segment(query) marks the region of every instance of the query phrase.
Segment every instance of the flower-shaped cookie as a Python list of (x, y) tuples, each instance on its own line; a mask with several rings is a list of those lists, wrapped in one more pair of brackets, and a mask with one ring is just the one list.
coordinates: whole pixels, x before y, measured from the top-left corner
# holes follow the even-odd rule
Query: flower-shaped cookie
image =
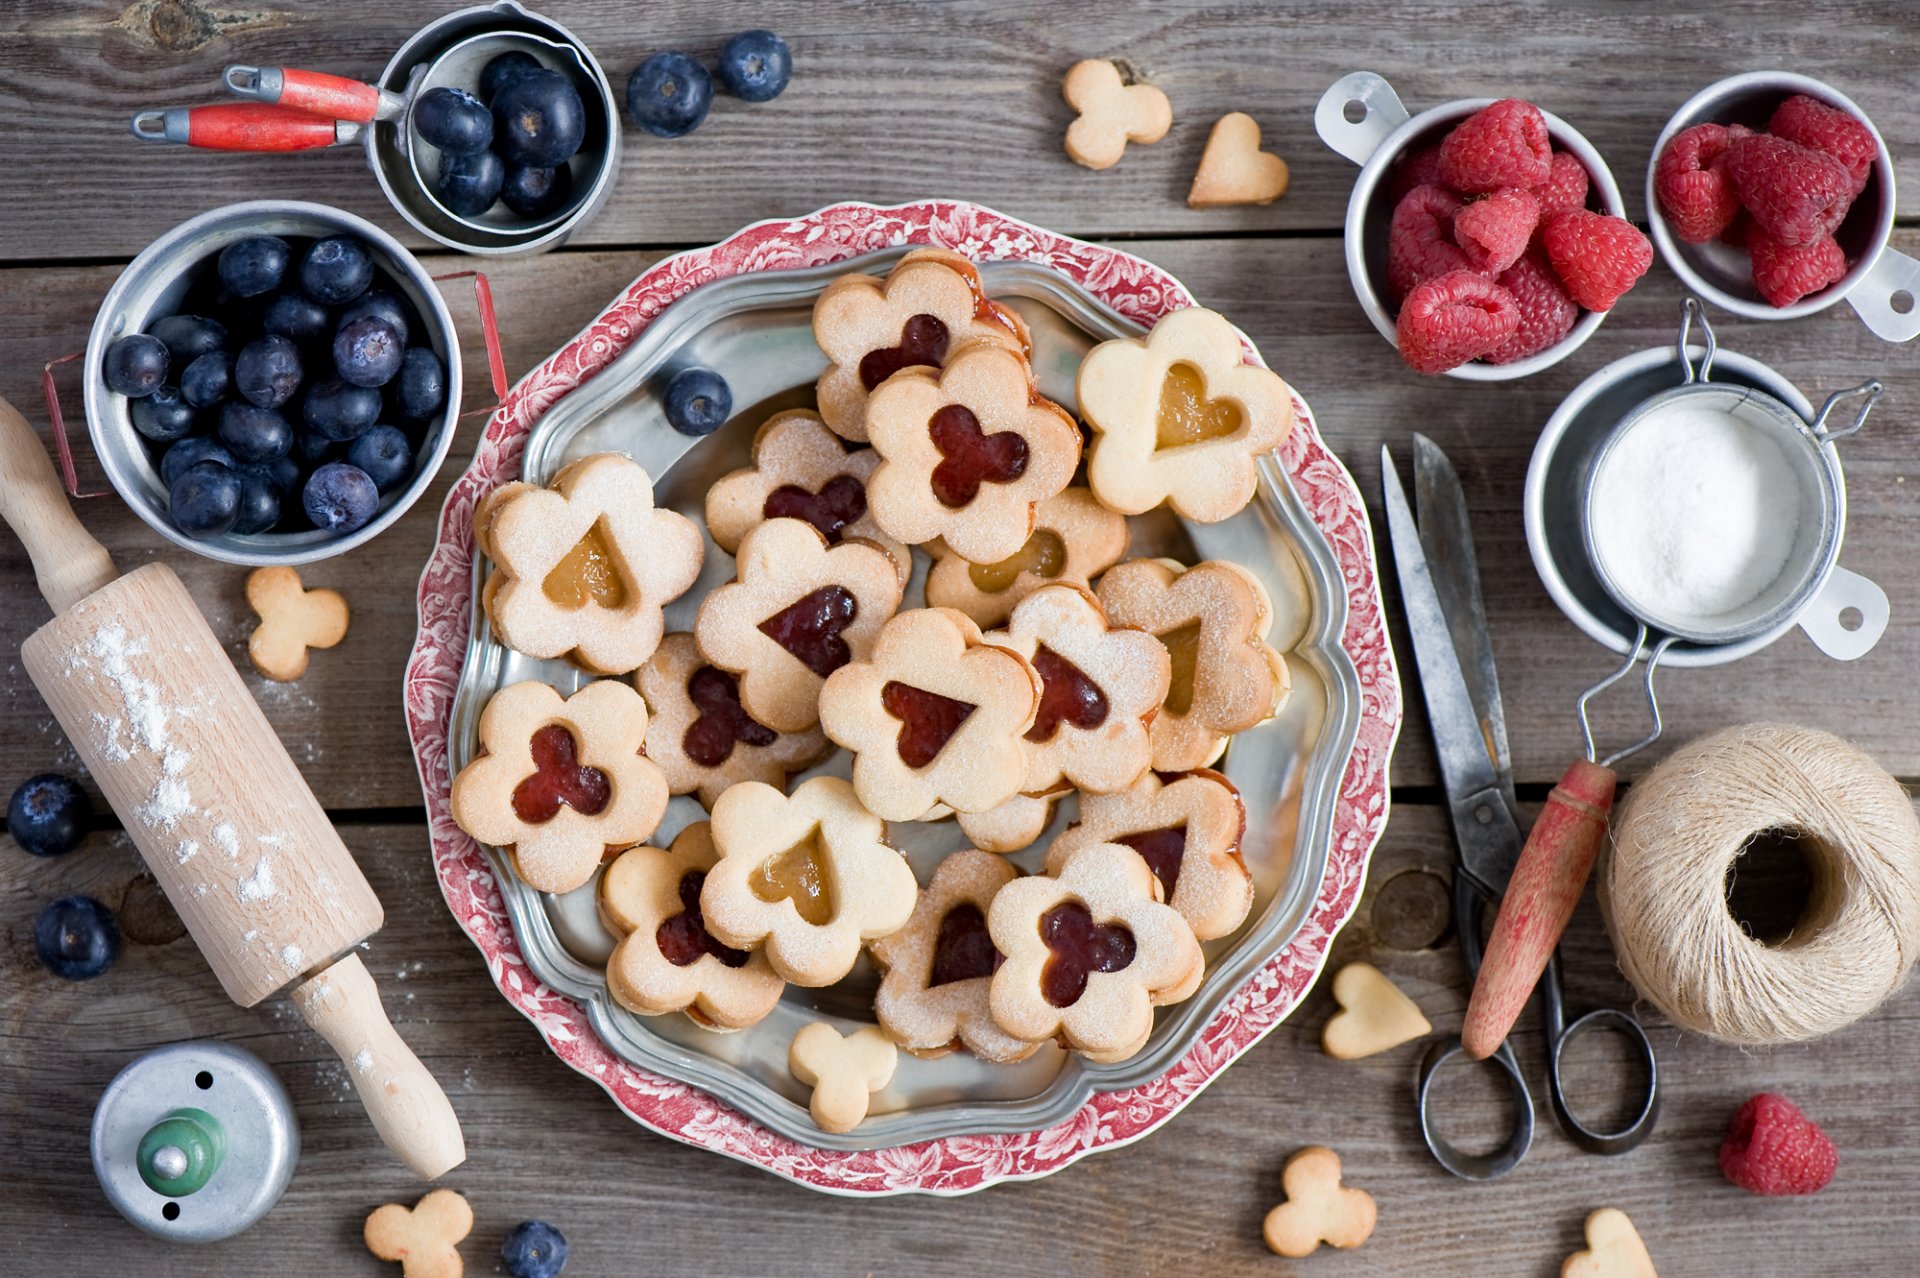
[(1041, 684), (1032, 667), (1014, 652), (982, 643), (979, 630), (960, 613), (943, 609), (920, 609), (900, 613), (883, 628), (869, 660), (852, 663), (831, 675), (820, 695), (820, 721), (830, 739), (854, 752), (852, 782), (864, 805), (887, 820), (920, 820), (940, 804), (961, 812), (977, 812), (993, 807), (1018, 793), (1027, 768), (1026, 731), (1034, 724)]
[(1113, 626), (1092, 594), (1079, 586), (1050, 585), (1029, 596), (1014, 611), (1007, 627), (984, 636), (986, 642), (1013, 650), (1029, 662), (1041, 678), (1043, 690), (1034, 725), (1027, 731), (1028, 771), (1020, 789), (1028, 795), (1043, 795), (1066, 783), (1094, 795), (1123, 790), (1148, 770), (1151, 754), (1148, 725), (1168, 695), (1172, 663), (1164, 644), (1143, 630)]
[(887, 935), (905, 924), (914, 906), (918, 882), (904, 857), (885, 842), (885, 823), (861, 805), (847, 780), (818, 776), (799, 785), (790, 797), (760, 782), (741, 783), (722, 793), (712, 812), (711, 831), (721, 858), (709, 871), (699, 899), (707, 930), (724, 943), (745, 950), (762, 943), (775, 972), (796, 985), (815, 987), (836, 983), (852, 968), (864, 942)]
[(1144, 860), (1133, 850), (1117, 845), (1099, 845), (1082, 850), (1057, 877), (1037, 876), (1009, 882), (995, 896), (988, 914), (989, 936), (1006, 959), (991, 981), (990, 1006), (995, 1023), (1015, 1037), (1037, 1040), (1059, 1036), (1065, 1045), (1106, 1064), (1127, 1058), (1143, 1047), (1152, 1030), (1152, 1008), (1189, 997), (1204, 974), (1204, 958), (1191, 929), (1177, 912), (1157, 900), (1158, 884)]
[(569, 465), (556, 478), (553, 490), (518, 488), (502, 501), (483, 506), (484, 530), (475, 534), (497, 567), (483, 597), (487, 614), (501, 640), (515, 650), (540, 659), (571, 655), (582, 667), (600, 674), (625, 674), (651, 656), (663, 633), (662, 606), (687, 591), (699, 573), (705, 545), (696, 526), (682, 514), (653, 507), (652, 482), (646, 471), (622, 455), (598, 454)]
[(1114, 842), (1137, 850), (1161, 883), (1161, 898), (1180, 913), (1201, 941), (1229, 935), (1245, 919), (1253, 900), (1253, 882), (1239, 850), (1245, 827), (1245, 808), (1237, 790), (1223, 775), (1205, 768), (1180, 775), (1164, 776), (1149, 772), (1120, 794), (1082, 797), (1077, 821), (1050, 842), (1045, 861), (1047, 873), (1059, 873), (1081, 850)]
[(1084, 586), (1124, 556), (1130, 534), (1124, 517), (1102, 506), (1087, 487), (1072, 487), (1036, 505), (1034, 528), (1021, 548), (1008, 558), (984, 564), (972, 563), (938, 540), (927, 547), (935, 559), (926, 579), (925, 593), (929, 606), (956, 608), (984, 628), (1001, 624), (1024, 597), (1050, 583)]
[(779, 733), (753, 719), (742, 706), (736, 675), (707, 663), (690, 633), (669, 634), (638, 674), (638, 683), (651, 711), (646, 740), (646, 754), (662, 769), (671, 794), (695, 793), (709, 811), (726, 787), (751, 779), (783, 788), (788, 777), (818, 761), (832, 747), (818, 727), (795, 733)]
[(903, 256), (884, 280), (858, 273), (839, 277), (821, 293), (813, 312), (814, 339), (831, 364), (817, 383), (817, 401), (822, 418), (835, 433), (855, 442), (867, 441), (866, 411), (869, 392), (904, 367), (938, 367), (965, 344), (983, 341), (1000, 345), (1024, 358), (1028, 347), (1027, 329), (1016, 313), (987, 299), (976, 267), (967, 258), (945, 249), (920, 247)]
[(1035, 525), (1035, 505), (1066, 490), (1079, 463), (1082, 435), (1070, 414), (1032, 391), (1026, 361), (1002, 346), (979, 342), (956, 351), (938, 373), (918, 370), (899, 373), (874, 391), (866, 408), (870, 442), (883, 459), (867, 484), (874, 517), (889, 534), (912, 545), (941, 538), (952, 551), (977, 563), (996, 563), (1020, 553)]
[(787, 517), (807, 520), (833, 545), (848, 537), (873, 541), (895, 558), (903, 584), (911, 571), (911, 551), (881, 531), (868, 508), (867, 481), (881, 458), (870, 449), (849, 450), (814, 412), (796, 409), (778, 413), (760, 427), (752, 445), (753, 464), (724, 476), (709, 489), (705, 507), (708, 530), (717, 544), (732, 555), (746, 534), (767, 519)]
[(1256, 460), (1285, 441), (1294, 423), (1292, 393), (1272, 371), (1243, 362), (1242, 342), (1234, 327), (1218, 314), (1195, 306), (1163, 316), (1146, 338), (1113, 339), (1096, 346), (1082, 362), (1075, 385), (1080, 411), (1095, 434), (1088, 461), (1088, 481), (1102, 503), (1125, 514), (1139, 514), (1167, 502), (1182, 516), (1200, 522), (1218, 522), (1244, 509), (1256, 490)]
[(1057, 793), (1040, 796), (1018, 794), (994, 807), (981, 812), (956, 814), (957, 823), (975, 848), (994, 853), (1011, 853), (1028, 847), (1042, 835), (1052, 820), (1057, 802), (1068, 790), (1064, 788)]
[(849, 662), (866, 658), (884, 622), (898, 609), (902, 587), (894, 560), (869, 542), (845, 541), (832, 547), (811, 524), (796, 518), (767, 520), (747, 534), (738, 553), (735, 580), (709, 594), (698, 610), (693, 633), (700, 650), (711, 664), (740, 676), (740, 700), (753, 719), (779, 732), (802, 733), (819, 722), (818, 701), (824, 679)]
[(1132, 560), (1112, 568), (1102, 578), (1096, 594), (1113, 623), (1138, 627), (1158, 636), (1172, 658), (1172, 679), (1162, 709), (1150, 727), (1153, 769), (1172, 772), (1205, 766), (1219, 757), (1231, 735), (1252, 727), (1277, 713), (1290, 685), (1284, 657), (1265, 641), (1274, 620), (1265, 589), (1249, 571), (1228, 561), (1207, 561), (1187, 569), (1167, 560)]
[(947, 855), (920, 896), (913, 914), (902, 929), (868, 946), (875, 960), (886, 970), (873, 1003), (880, 1026), (896, 1044), (917, 1056), (938, 1057), (961, 1045), (982, 1059), (998, 1062), (1017, 1061), (1036, 1051), (1040, 1043), (1012, 1037), (994, 1023), (987, 1004), (990, 979), (1003, 960), (987, 931), (986, 916), (997, 891), (1019, 876), (1013, 864), (983, 851), (964, 849)]
[(451, 809), (458, 826), (477, 840), (509, 851), (521, 879), (538, 891), (564, 893), (585, 884), (608, 851), (627, 847), (648, 838), (663, 817), (669, 791), (659, 768), (641, 753), (649, 719), (642, 697), (624, 682), (599, 679), (565, 698), (543, 681), (522, 681), (495, 693), (482, 713), (479, 730), (482, 752), (457, 774), (451, 786)]
[(762, 953), (739, 950), (722, 944), (705, 929), (699, 899), (708, 872), (719, 859), (706, 821), (687, 826), (674, 840), (670, 851), (646, 845), (626, 850), (607, 868), (598, 887), (601, 917), (620, 938), (605, 967), (609, 990), (621, 1005), (640, 1015), (659, 1015), (680, 1011), (709, 1028), (738, 1029), (760, 1021), (777, 1005), (785, 985)]

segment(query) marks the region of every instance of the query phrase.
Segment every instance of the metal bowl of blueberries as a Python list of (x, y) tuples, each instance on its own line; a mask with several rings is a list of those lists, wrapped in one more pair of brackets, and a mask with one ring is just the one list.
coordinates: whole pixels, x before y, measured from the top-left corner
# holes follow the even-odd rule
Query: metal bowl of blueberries
[(448, 451), (459, 409), (462, 365), (452, 318), (428, 274), (404, 247), (369, 221), (324, 205), (276, 200), (233, 204), (190, 219), (151, 244), (126, 268), (104, 299), (88, 340), (83, 397), (92, 443), (110, 483), (145, 522), (172, 541), (211, 558), (239, 564), (305, 563), (346, 552), (387, 528), (425, 491)]

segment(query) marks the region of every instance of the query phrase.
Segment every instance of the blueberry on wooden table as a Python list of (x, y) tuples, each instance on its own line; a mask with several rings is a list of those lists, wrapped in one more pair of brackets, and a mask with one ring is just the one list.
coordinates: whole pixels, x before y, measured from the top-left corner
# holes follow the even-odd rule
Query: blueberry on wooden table
[(263, 409), (277, 409), (286, 403), (300, 387), (304, 372), (298, 348), (287, 337), (267, 335), (248, 343), (239, 353), (234, 364), (234, 387), (251, 403)]
[(191, 314), (176, 314), (160, 318), (149, 325), (147, 333), (157, 338), (166, 346), (172, 365), (183, 368), (198, 357), (224, 348), (228, 339), (227, 327), (215, 320)]
[(522, 50), (513, 50), (499, 54), (489, 60), (481, 72), (479, 84), (480, 97), (490, 103), (507, 84), (529, 72), (543, 70), (543, 65), (531, 54)]
[(188, 469), (202, 462), (216, 462), (229, 469), (235, 465), (234, 457), (215, 438), (208, 436), (191, 436), (172, 445), (162, 455), (159, 466), (162, 481), (170, 490)]
[(411, 114), (411, 125), (423, 140), (445, 153), (460, 155), (470, 154), (487, 149), (492, 144), (494, 124), (491, 112), (477, 97), (463, 89), (443, 86), (429, 90), (416, 101)]
[(330, 334), (334, 326), (329, 309), (297, 289), (287, 289), (275, 294), (262, 313), (261, 326), (266, 333), (286, 337), (300, 344), (310, 344), (321, 340)]
[(408, 421), (423, 421), (439, 411), (446, 403), (446, 378), (444, 365), (434, 352), (424, 347), (413, 347), (406, 351), (399, 376), (393, 386), (399, 416)]
[(461, 217), (474, 217), (486, 212), (497, 200), (505, 178), (505, 167), (499, 155), (492, 151), (480, 151), (469, 156), (442, 155), (434, 186), (435, 195), (448, 210)]
[(665, 52), (648, 57), (630, 76), (625, 95), (627, 114), (635, 126), (664, 139), (687, 135), (707, 117), (712, 97), (712, 78), (704, 66), (685, 53)]
[(515, 213), (528, 218), (543, 218), (556, 213), (566, 206), (572, 195), (573, 187), (571, 169), (564, 163), (554, 167), (512, 166), (508, 168), (499, 198)]
[(566, 1264), (568, 1247), (565, 1237), (559, 1230), (543, 1221), (527, 1221), (517, 1225), (507, 1233), (501, 1247), (502, 1262), (510, 1278), (557, 1278)]
[(721, 51), (717, 67), (719, 77), (728, 92), (744, 101), (758, 103), (777, 97), (789, 84), (792, 68), (791, 52), (787, 43), (773, 32), (763, 29), (740, 32), (731, 38)]
[(327, 305), (339, 305), (354, 300), (370, 286), (374, 272), (373, 258), (367, 247), (355, 237), (337, 236), (316, 241), (307, 251), (301, 262), (299, 276), (301, 287), (314, 301)]
[(235, 470), (214, 460), (205, 460), (188, 467), (171, 486), (169, 496), (170, 515), (176, 527), (188, 536), (203, 539), (221, 536), (232, 529), (239, 516), (242, 494), (242, 484)]
[(391, 425), (376, 425), (351, 443), (347, 451), (346, 460), (366, 473), (381, 494), (403, 486), (413, 471), (413, 449), (404, 433)]
[(269, 462), (287, 454), (293, 445), (294, 429), (281, 412), (240, 401), (230, 401), (221, 408), (217, 435), (220, 443), (242, 464)]
[(585, 108), (578, 91), (566, 76), (544, 68), (515, 77), (493, 99), (494, 145), (503, 160), (514, 164), (545, 167), (556, 166), (578, 152), (584, 140), (586, 124)]
[(316, 469), (308, 479), (303, 492), (303, 507), (316, 528), (343, 533), (356, 531), (370, 521), (378, 509), (379, 493), (375, 482), (359, 467), (343, 462), (329, 462)]
[(150, 395), (130, 401), (129, 415), (136, 430), (145, 438), (157, 443), (170, 443), (191, 433), (196, 423), (195, 409), (183, 396), (181, 388), (164, 384)]
[(669, 384), (664, 397), (664, 409), (670, 425), (682, 434), (696, 437), (710, 434), (724, 424), (731, 414), (731, 391), (725, 380), (712, 370), (691, 367), (677, 374)]
[(234, 367), (233, 357), (223, 350), (213, 350), (194, 358), (181, 373), (179, 385), (180, 394), (187, 404), (195, 408), (211, 408), (225, 400), (232, 390)]
[(344, 442), (357, 437), (378, 420), (383, 400), (378, 389), (355, 385), (338, 376), (319, 381), (310, 386), (303, 402), (302, 419), (311, 432), (331, 442)]
[(108, 347), (103, 358), (103, 376), (110, 390), (130, 398), (141, 398), (153, 393), (165, 384), (170, 362), (168, 350), (160, 338), (147, 334), (129, 334), (118, 338)]
[(104, 904), (90, 897), (76, 895), (63, 898), (48, 905), (37, 918), (34, 931), (35, 947), (40, 961), (54, 974), (68, 980), (78, 981), (91, 979), (104, 973), (114, 962), (120, 947), (119, 930), (111, 912)]
[(74, 850), (85, 836), (90, 820), (90, 806), (85, 793), (72, 778), (59, 773), (44, 773), (29, 778), (13, 791), (7, 810), (7, 829), (19, 847), (33, 856), (52, 857)]
[(248, 298), (269, 292), (280, 285), (289, 266), (292, 251), (286, 241), (274, 236), (253, 236), (233, 242), (221, 251), (217, 264), (217, 272), (222, 284), (236, 297)]

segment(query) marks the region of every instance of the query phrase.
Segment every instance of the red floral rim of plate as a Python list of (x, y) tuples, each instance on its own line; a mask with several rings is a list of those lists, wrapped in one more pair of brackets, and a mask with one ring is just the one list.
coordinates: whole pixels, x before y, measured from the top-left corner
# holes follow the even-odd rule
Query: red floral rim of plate
[(526, 435), (546, 410), (601, 371), (672, 302), (704, 283), (744, 273), (810, 267), (908, 243), (945, 246), (976, 259), (1023, 259), (1043, 263), (1076, 281), (1119, 313), (1145, 325), (1195, 300), (1169, 273), (1129, 254), (1052, 233), (980, 206), (932, 199), (889, 208), (849, 202), (804, 217), (754, 224), (715, 246), (682, 253), (647, 269), (580, 333), (515, 386), (493, 415), (467, 472), (454, 484), (442, 511), (437, 544), (418, 584), (419, 630), (405, 676), (405, 708), (426, 799), (437, 877), (452, 913), (484, 955), (496, 985), (566, 1063), (599, 1083), (630, 1117), (670, 1137), (748, 1162), (812, 1188), (845, 1194), (964, 1193), (1003, 1180), (1041, 1177), (1096, 1151), (1137, 1140), (1171, 1118), (1216, 1075), (1285, 1018), (1312, 985), (1334, 935), (1353, 912), (1388, 811), (1388, 764), (1402, 718), (1400, 691), (1385, 627), (1370, 530), (1359, 490), (1304, 411), (1280, 455), (1302, 500), (1342, 566), (1350, 606), (1342, 644), (1358, 668), (1362, 692), (1358, 737), (1338, 787), (1328, 867), (1308, 915), (1289, 943), (1227, 1000), (1189, 1052), (1156, 1081), (1128, 1090), (1095, 1094), (1066, 1121), (1035, 1132), (954, 1137), (871, 1151), (825, 1151), (796, 1143), (749, 1120), (692, 1086), (637, 1070), (613, 1054), (591, 1029), (583, 1006), (536, 981), (524, 962), (493, 872), (478, 845), (455, 825), (449, 809), (448, 725), (470, 629), (473, 506), (487, 491), (517, 476)]

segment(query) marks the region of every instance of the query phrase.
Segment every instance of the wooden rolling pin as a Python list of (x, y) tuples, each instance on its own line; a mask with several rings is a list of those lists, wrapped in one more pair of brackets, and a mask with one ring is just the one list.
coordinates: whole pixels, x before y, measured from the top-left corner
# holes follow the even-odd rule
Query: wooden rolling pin
[(17, 411), (0, 399), (0, 515), (24, 543), (55, 618), (24, 641), (22, 663), (231, 998), (246, 1008), (291, 984), (294, 1005), (340, 1056), (379, 1133), (394, 1153), (423, 1178), (436, 1178), (465, 1160), (459, 1123), (442, 1089), (393, 1029), (354, 946), (380, 928), (384, 914), (374, 893), (178, 577), (164, 564), (152, 563), (124, 576), (69, 510), (41, 441)]

